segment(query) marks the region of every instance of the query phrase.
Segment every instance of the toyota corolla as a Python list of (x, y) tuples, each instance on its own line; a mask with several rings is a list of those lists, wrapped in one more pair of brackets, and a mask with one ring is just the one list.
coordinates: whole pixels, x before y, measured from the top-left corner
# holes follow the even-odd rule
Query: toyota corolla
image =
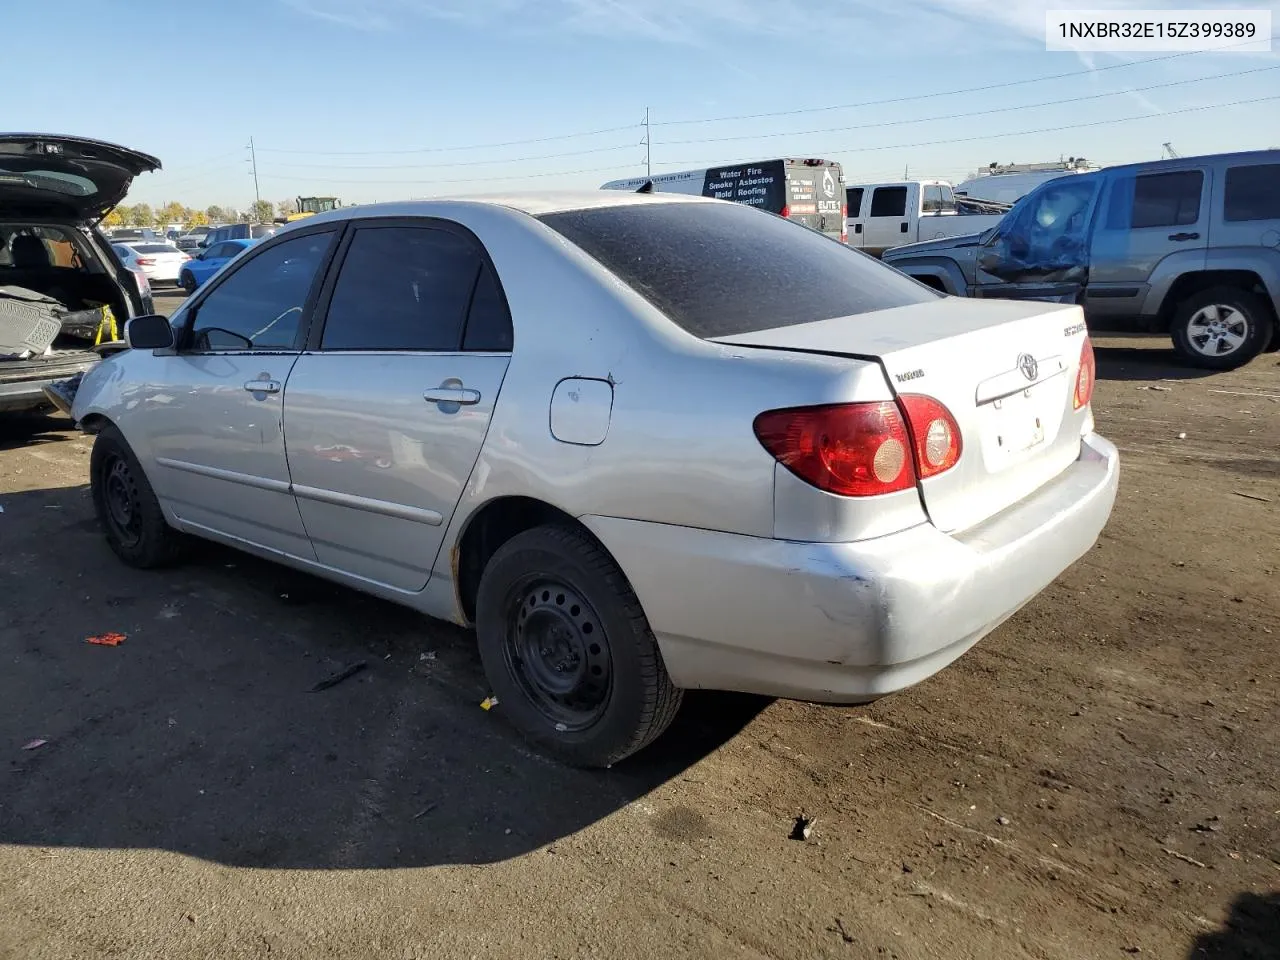
[(73, 417), (96, 438), (90, 466), (93, 500), (109, 545), (124, 562), (145, 568), (175, 561), (187, 535), (219, 541), (476, 629), (480, 658), (503, 716), (539, 747), (572, 764), (607, 766), (651, 743), (669, 724), (686, 689), (714, 688), (833, 703), (866, 702), (922, 681), (963, 654), (1091, 548), (1110, 515), (1118, 483), (1117, 449), (1093, 430), (1094, 356), (1078, 306), (948, 298), (837, 242), (779, 217), (716, 199), (598, 192), (361, 206), (308, 217), (255, 246), (191, 296), (171, 318), (137, 317), (125, 328), (129, 347), (86, 373), (74, 396)]

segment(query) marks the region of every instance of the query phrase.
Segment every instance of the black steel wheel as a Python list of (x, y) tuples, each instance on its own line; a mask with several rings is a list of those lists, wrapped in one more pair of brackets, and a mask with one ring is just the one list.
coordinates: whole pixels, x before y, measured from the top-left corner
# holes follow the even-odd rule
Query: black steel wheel
[(180, 534), (169, 527), (155, 494), (140, 463), (118, 428), (110, 424), (96, 435), (90, 463), (91, 492), (96, 514), (108, 544), (121, 560), (134, 567), (149, 568), (167, 565), (179, 557), (182, 543)]
[(525, 738), (551, 756), (580, 767), (607, 767), (647, 746), (669, 726), (680, 705), (683, 693), (671, 682), (654, 636), (633, 589), (607, 551), (583, 529), (552, 524), (520, 533), (498, 548), (484, 569), (477, 596), (477, 637), (487, 679), (498, 700), (497, 712), (508, 719)]
[(557, 730), (584, 730), (602, 718), (611, 692), (612, 660), (607, 639), (594, 608), (571, 587), (557, 580), (534, 577), (511, 592), (504, 641), (505, 661), (530, 701)]

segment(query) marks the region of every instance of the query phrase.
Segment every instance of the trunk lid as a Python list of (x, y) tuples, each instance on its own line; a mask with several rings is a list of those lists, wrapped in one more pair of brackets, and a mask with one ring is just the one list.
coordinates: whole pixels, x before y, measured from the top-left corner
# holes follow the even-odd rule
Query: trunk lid
[(716, 339), (744, 346), (835, 355), (879, 362), (894, 393), (923, 393), (945, 404), (960, 428), (963, 453), (954, 468), (919, 484), (923, 501), (933, 523), (946, 532), (966, 530), (1024, 498), (1068, 467), (1079, 455), (1080, 438), (1089, 418), (1088, 408), (1073, 410), (1074, 393), (1086, 331), (1082, 310), (1075, 306), (943, 298), (933, 302)]
[(99, 221), (126, 196), (134, 176), (161, 168), (158, 158), (120, 146), (85, 138), (45, 134), (9, 133), (0, 135), (0, 213), (6, 216), (67, 218), (85, 221)]

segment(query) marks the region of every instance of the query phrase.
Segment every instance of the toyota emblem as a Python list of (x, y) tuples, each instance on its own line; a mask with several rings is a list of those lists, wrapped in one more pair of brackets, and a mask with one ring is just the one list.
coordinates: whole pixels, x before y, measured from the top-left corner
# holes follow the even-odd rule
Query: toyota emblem
[(1018, 368), (1028, 381), (1036, 381), (1038, 374), (1038, 363), (1035, 357), (1026, 353), (1024, 353), (1018, 356), (1017, 364)]

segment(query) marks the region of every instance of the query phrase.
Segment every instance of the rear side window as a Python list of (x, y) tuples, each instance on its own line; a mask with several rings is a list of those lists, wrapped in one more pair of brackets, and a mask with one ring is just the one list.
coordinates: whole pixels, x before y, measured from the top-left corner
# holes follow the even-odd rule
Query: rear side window
[(255, 224), (250, 229), (250, 236), (254, 239), (260, 239), (274, 235), (276, 231), (277, 227), (272, 225), (264, 224)]
[(856, 188), (850, 188), (846, 190), (846, 195), (848, 216), (852, 218), (857, 218), (860, 214), (864, 191), (860, 186)]
[(1280, 163), (1227, 168), (1225, 183), (1224, 219), (1230, 221), (1280, 220)]
[(690, 203), (666, 203), (571, 211), (545, 215), (538, 219), (584, 250), (686, 331), (700, 338), (721, 337), (929, 302), (940, 296), (885, 265), (819, 233), (773, 215), (739, 205)]
[[(454, 232), (426, 227), (367, 227), (357, 230), (345, 255), (330, 303), (322, 340), (322, 350), (357, 350), (457, 351), (462, 344), (464, 327), (485, 261), (474, 243)], [(504, 302), (499, 320), (495, 281), (489, 276), (478, 312), (486, 316), (476, 324), (475, 342), (486, 344), (471, 349), (496, 349), (494, 328), (506, 319)]]
[(905, 186), (875, 188), (873, 193), (870, 213), (870, 217), (903, 217), (906, 212), (907, 190)]
[(1107, 228), (1117, 230), (1183, 226), (1193, 224), (1199, 219), (1203, 174), (1199, 169), (1119, 178), (1115, 181), (1108, 213)]

